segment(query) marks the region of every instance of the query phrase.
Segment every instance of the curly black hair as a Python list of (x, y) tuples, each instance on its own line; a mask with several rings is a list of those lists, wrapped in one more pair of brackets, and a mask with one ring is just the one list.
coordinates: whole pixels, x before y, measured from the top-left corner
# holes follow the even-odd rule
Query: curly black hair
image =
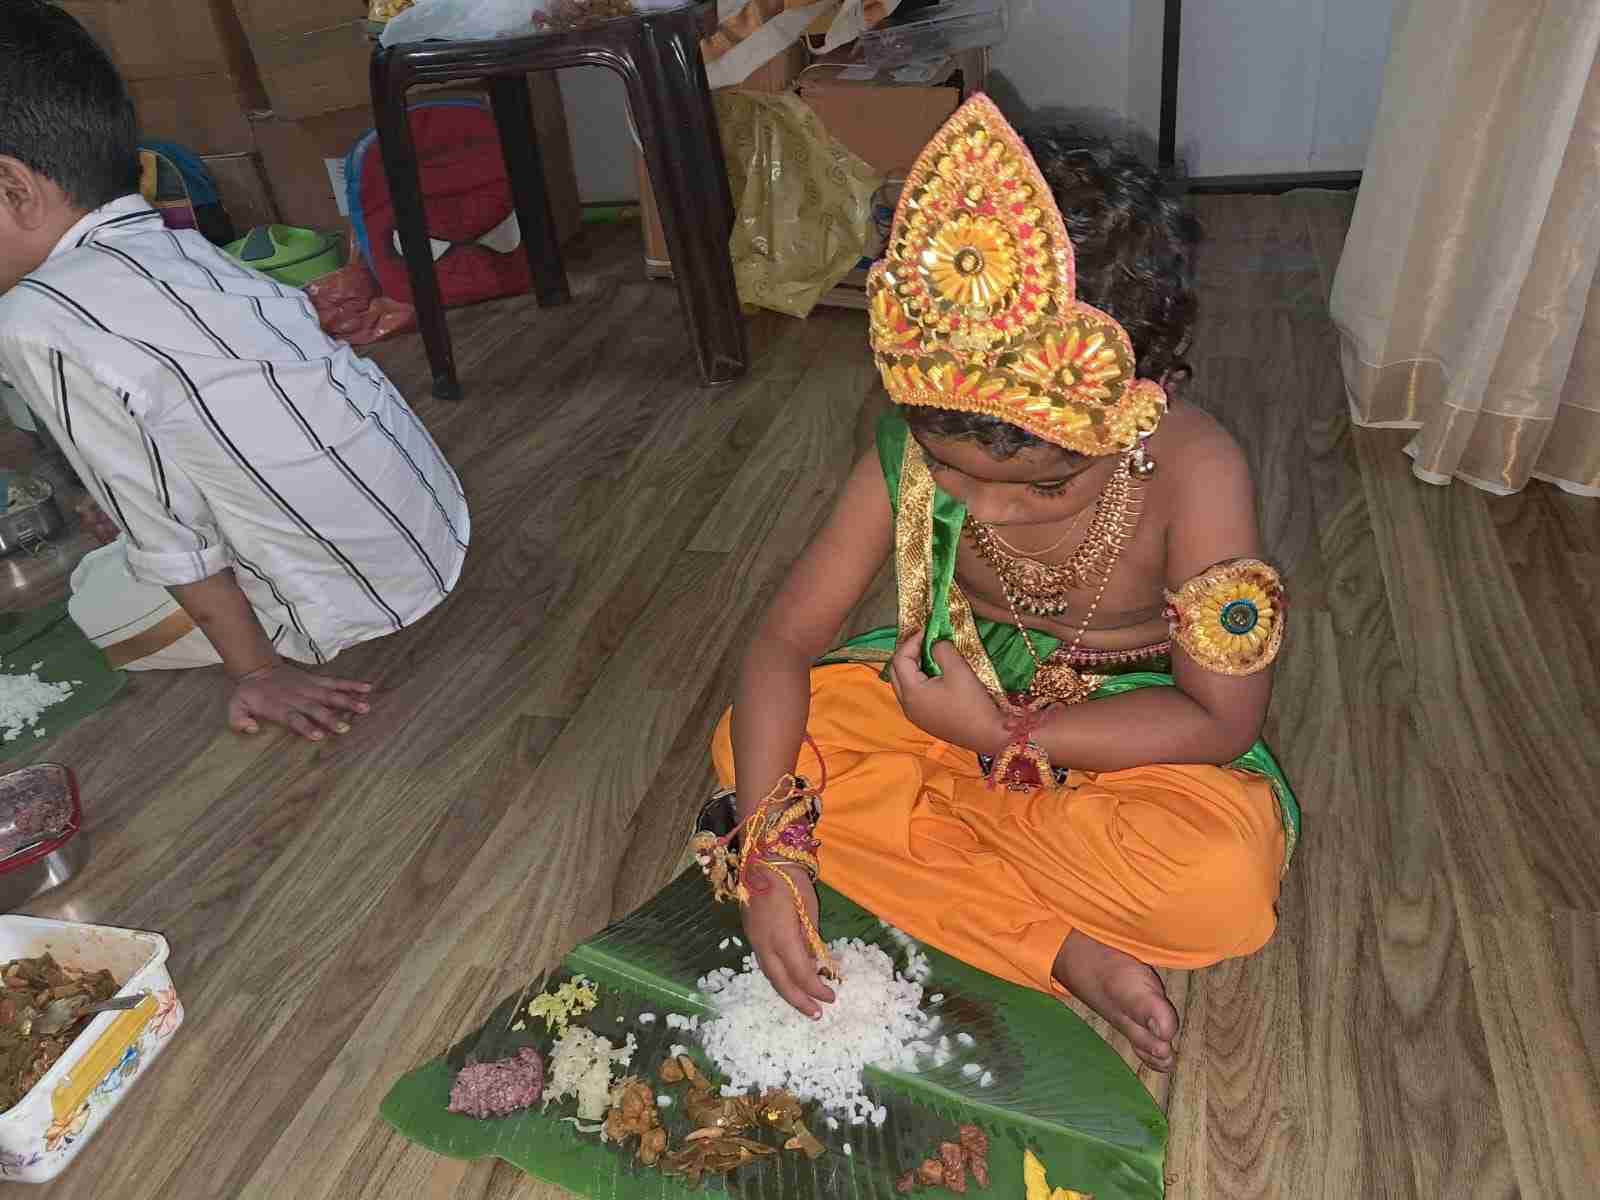
[[(1194, 255), (1201, 236), (1199, 222), (1166, 192), (1158, 172), (1120, 145), (1067, 127), (1024, 131), (1022, 135), (1053, 194), (1075, 248), (1077, 297), (1112, 315), (1128, 333), (1136, 355), (1138, 376), (1172, 383), (1187, 378), (1191, 369), (1183, 356), (1195, 318)], [(907, 405), (902, 410), (913, 431), (937, 436), (973, 438), (999, 460), (1043, 440), (994, 417)]]

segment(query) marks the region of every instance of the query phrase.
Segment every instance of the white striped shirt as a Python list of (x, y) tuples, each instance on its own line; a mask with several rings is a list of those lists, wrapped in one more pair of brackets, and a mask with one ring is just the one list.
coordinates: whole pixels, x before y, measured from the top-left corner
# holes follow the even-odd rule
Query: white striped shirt
[(303, 662), (322, 662), (349, 646), (411, 624), (441, 602), (459, 578), (469, 538), (469, 514), (459, 479), (419, 420), (379, 368), (324, 334), (305, 295), (248, 269), (191, 232), (172, 232), (142, 198), (130, 195), (94, 211), (67, 233), (46, 262), (0, 298), (0, 366), (60, 444), (99, 504), (123, 529), (134, 576), (162, 587), (195, 583), (230, 567), (280, 653)]

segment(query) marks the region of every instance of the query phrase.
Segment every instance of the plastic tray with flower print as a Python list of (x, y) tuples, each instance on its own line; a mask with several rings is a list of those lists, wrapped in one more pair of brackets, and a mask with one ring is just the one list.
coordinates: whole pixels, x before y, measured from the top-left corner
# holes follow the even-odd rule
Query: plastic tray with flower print
[(156, 933), (17, 915), (0, 915), (0, 961), (50, 954), (63, 966), (109, 970), (120, 984), (118, 995), (150, 993), (136, 1009), (98, 1014), (49, 1071), (16, 1105), (0, 1115), (0, 1182), (42, 1183), (53, 1179), (67, 1167), (168, 1044), (183, 1020), (183, 1010), (166, 966), (169, 950), (166, 940)]

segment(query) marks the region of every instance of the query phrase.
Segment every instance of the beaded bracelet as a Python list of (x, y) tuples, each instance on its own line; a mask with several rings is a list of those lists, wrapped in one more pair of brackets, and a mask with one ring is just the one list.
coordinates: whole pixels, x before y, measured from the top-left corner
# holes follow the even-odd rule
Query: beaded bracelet
[[(806, 909), (798, 888), (783, 866), (800, 866), (815, 881), (819, 873), (814, 807), (823, 787), (811, 788), (803, 779), (791, 774), (784, 776), (745, 819), (723, 837), (709, 832), (698, 833), (691, 844), (697, 861), (711, 885), (717, 903), (732, 899), (747, 906), (753, 896), (767, 893), (771, 882), (753, 878), (752, 867), (760, 867), (783, 881), (789, 889), (807, 943), (825, 975), (837, 979), (842, 976)], [(736, 852), (729, 848), (736, 838), (741, 842)]]
[(1050, 785), (1054, 780), (1054, 772), (1047, 753), (1030, 735), (1043, 723), (1046, 706), (1042, 701), (1027, 704), (1007, 703), (1005, 725), (1010, 739), (995, 758), (988, 775), (988, 783), (991, 789), (1002, 783), (1010, 791), (1026, 792)]

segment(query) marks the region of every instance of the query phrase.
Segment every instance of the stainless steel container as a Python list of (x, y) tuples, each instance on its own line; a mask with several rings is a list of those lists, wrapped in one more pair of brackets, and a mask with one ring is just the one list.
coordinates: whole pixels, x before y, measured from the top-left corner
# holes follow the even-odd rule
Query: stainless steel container
[[(0, 859), (0, 911), (11, 911), (24, 905), (37, 896), (70, 880), (88, 860), (88, 842), (81, 832), (82, 808), (76, 778), (71, 769), (59, 763), (38, 763), (0, 775), (0, 801), (9, 811), (8, 845), (15, 845), (19, 833), (26, 837), (16, 824), (20, 806), (47, 800), (49, 807), (32, 810), (28, 818), (38, 836)], [(62, 816), (57, 806), (66, 806)]]
[[(11, 912), (24, 906), (38, 896), (64, 884), (74, 877), (88, 861), (88, 838), (80, 832), (51, 853), (17, 869), (0, 873), (0, 912)], [(5, 866), (0, 859), (0, 871)]]
[(27, 483), (30, 493), (29, 502), (19, 503), (0, 513), (0, 558), (26, 549), (31, 550), (53, 541), (65, 528), (64, 516), (54, 495), (54, 488), (46, 481), (33, 476)]

